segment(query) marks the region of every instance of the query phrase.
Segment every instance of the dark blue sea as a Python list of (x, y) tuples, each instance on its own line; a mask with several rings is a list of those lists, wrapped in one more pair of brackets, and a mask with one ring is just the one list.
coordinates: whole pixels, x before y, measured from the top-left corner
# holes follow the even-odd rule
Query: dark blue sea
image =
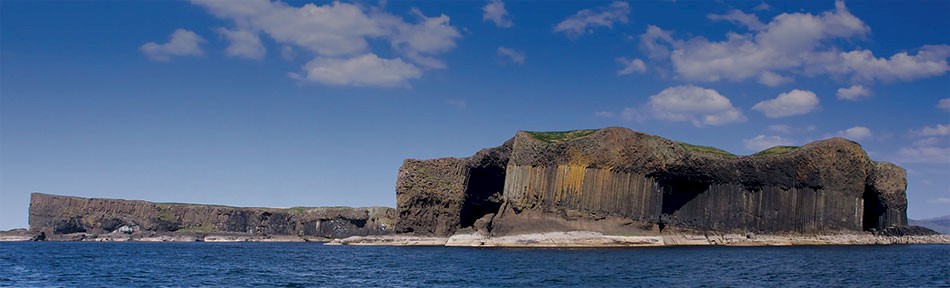
[(612, 249), (490, 249), (482, 248), (333, 246), (314, 243), (135, 243), (21, 242), (17, 243), (0, 243), (0, 286), (29, 287), (33, 286), (54, 287), (187, 287), (200, 286), (247, 287), (373, 287), (556, 287), (560, 286), (607, 287), (653, 286), (746, 287), (778, 286), (787, 287), (841, 286), (848, 287), (950, 287), (950, 245), (915, 245), (824, 247), (679, 247)]

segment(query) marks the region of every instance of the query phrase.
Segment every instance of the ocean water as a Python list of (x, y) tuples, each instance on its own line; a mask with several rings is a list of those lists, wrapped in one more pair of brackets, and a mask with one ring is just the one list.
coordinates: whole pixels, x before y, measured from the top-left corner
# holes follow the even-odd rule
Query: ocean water
[(316, 243), (137, 243), (21, 242), (17, 243), (0, 243), (0, 286), (124, 287), (237, 286), (272, 287), (374, 287), (556, 287), (560, 286), (613, 287), (657, 286), (752, 287), (771, 286), (794, 287), (835, 286), (852, 287), (950, 287), (950, 245), (916, 245), (825, 247), (674, 247), (607, 249), (507, 249), (485, 248), (333, 246)]

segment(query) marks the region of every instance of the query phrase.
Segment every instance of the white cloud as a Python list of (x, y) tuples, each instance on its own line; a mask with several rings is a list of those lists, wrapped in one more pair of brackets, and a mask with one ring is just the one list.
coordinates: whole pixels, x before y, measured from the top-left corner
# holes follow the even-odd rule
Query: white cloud
[(814, 110), (818, 106), (819, 101), (815, 93), (805, 90), (796, 89), (789, 92), (781, 93), (777, 98), (763, 101), (758, 103), (751, 108), (764, 113), (767, 118), (778, 118), (806, 114)]
[(383, 25), (385, 27), (392, 30), (389, 39), (393, 46), (405, 51), (430, 54), (446, 52), (456, 47), (455, 41), (461, 36), (457, 29), (450, 25), (450, 17), (443, 14), (436, 17), (428, 17), (422, 14), (420, 10), (413, 8), (412, 12), (421, 22), (416, 24), (409, 24), (405, 22), (400, 18), (387, 14), (383, 14), (383, 16), (376, 16)]
[(839, 137), (842, 137), (856, 141), (862, 140), (868, 138), (872, 136), (871, 130), (869, 128), (861, 126), (856, 126), (840, 131), (836, 132), (835, 135)]
[(839, 88), (836, 93), (837, 99), (856, 101), (872, 96), (872, 90), (868, 89), (861, 85), (854, 85), (847, 88)]
[(487, 4), (483, 8), (483, 21), (490, 21), (494, 23), (497, 27), (504, 28), (508, 28), (513, 26), (513, 22), (509, 18), (508, 13), (502, 0), (489, 0)]
[(709, 15), (709, 19), (730, 21), (750, 27), (751, 32), (742, 34), (733, 32), (727, 33), (723, 41), (712, 41), (702, 37), (694, 37), (685, 41), (671, 38), (672, 33), (651, 25), (641, 37), (640, 47), (652, 60), (669, 60), (675, 73), (687, 80), (704, 82), (757, 80), (764, 85), (775, 86), (791, 81), (791, 75), (812, 76), (826, 75), (859, 83), (869, 83), (875, 81), (906, 81), (942, 75), (950, 70), (946, 60), (950, 55), (950, 45), (923, 45), (913, 56), (907, 52), (900, 52), (888, 58), (877, 58), (868, 50), (840, 51), (834, 45), (837, 41), (868, 37), (870, 29), (863, 21), (851, 14), (842, 1), (836, 1), (834, 10), (818, 14), (798, 13), (784, 13), (776, 16), (763, 25), (754, 15), (735, 10), (723, 15)]
[(780, 124), (776, 125), (770, 125), (766, 128), (770, 131), (778, 133), (787, 134), (791, 134), (793, 130), (791, 126), (783, 124)]
[(523, 52), (509, 48), (505, 47), (498, 47), (497, 54), (506, 58), (512, 62), (518, 65), (524, 64), (525, 60), (525, 55)]
[[(456, 40), (462, 36), (455, 27), (451, 26), (449, 16), (443, 15), (427, 17), (418, 9), (410, 10), (416, 20), (413, 24), (400, 17), (390, 14), (377, 7), (337, 2), (320, 5), (310, 3), (297, 7), (281, 2), (259, 1), (236, 1), (192, 0), (194, 4), (204, 7), (217, 18), (233, 21), (235, 31), (250, 31), (256, 35), (261, 33), (273, 39), (276, 43), (285, 47), (282, 51), (285, 58), (298, 54), (294, 47), (313, 54), (313, 59), (303, 67), (307, 75), (296, 78), (328, 84), (371, 86), (403, 86), (405, 80), (419, 78), (422, 72), (420, 67), (432, 69), (444, 68), (445, 64), (434, 56), (456, 48)], [(330, 65), (343, 65), (343, 63), (368, 65), (374, 63), (385, 69), (364, 74), (341, 71), (335, 74), (317, 69), (320, 73), (312, 73), (315, 67)], [(381, 58), (372, 50), (379, 49), (369, 45), (370, 41), (382, 41), (389, 44), (398, 55), (390, 59)], [(383, 76), (382, 73), (397, 73)]]
[(219, 18), (233, 21), (238, 28), (264, 32), (279, 43), (290, 44), (310, 50), (320, 55), (329, 56), (350, 55), (366, 51), (368, 46), (366, 37), (382, 37), (388, 34), (386, 28), (356, 5), (336, 2), (321, 6), (310, 3), (299, 7), (294, 7), (282, 2), (258, 1), (238, 1), (192, 0), (194, 4), (205, 7), (212, 14)]
[(789, 83), (794, 80), (790, 77), (783, 76), (770, 71), (766, 71), (759, 75), (758, 79), (758, 83), (768, 86), (773, 87), (779, 86), (783, 84)]
[(461, 109), (466, 109), (467, 105), (466, 101), (459, 99), (446, 99), (445, 101), (448, 105)]
[(778, 15), (760, 31), (750, 34), (728, 33), (726, 41), (712, 42), (701, 37), (694, 38), (675, 48), (670, 57), (677, 72), (686, 79), (712, 82), (724, 79), (736, 81), (759, 76), (766, 72), (787, 71), (802, 65), (804, 55), (815, 49), (823, 40), (865, 35), (869, 30), (860, 20), (849, 13), (842, 2), (838, 2), (834, 12), (826, 12), (820, 15), (796, 13)]
[(183, 29), (177, 29), (170, 37), (169, 42), (162, 44), (151, 42), (146, 43), (140, 47), (140, 51), (148, 58), (155, 61), (169, 61), (174, 56), (199, 56), (203, 55), (203, 51), (199, 45), (206, 42), (203, 38), (191, 31)]
[(871, 82), (876, 80), (885, 82), (902, 81), (908, 81), (942, 75), (947, 72), (950, 68), (946, 60), (950, 55), (950, 45), (925, 45), (919, 49), (915, 55), (910, 55), (906, 52), (900, 52), (888, 58), (876, 58), (870, 50), (860, 50), (836, 53), (831, 52), (815, 57), (817, 63), (809, 67), (812, 73), (827, 73), (833, 75), (850, 76), (853, 82)]
[(617, 75), (629, 75), (635, 73), (644, 73), (646, 70), (646, 66), (644, 62), (640, 59), (630, 59), (623, 57), (621, 57), (616, 59), (618, 63), (620, 63), (623, 67), (622, 69), (617, 71)]
[(768, 131), (776, 133), (792, 135), (790, 134), (800, 134), (809, 133), (815, 131), (816, 127), (812, 125), (801, 127), (796, 127), (784, 124), (778, 124), (774, 125), (769, 125), (767, 128)]
[(905, 147), (898, 150), (898, 162), (913, 163), (950, 163), (950, 147), (932, 146), (918, 146), (914, 147)]
[(948, 143), (950, 132), (950, 124), (938, 124), (934, 126), (926, 126), (919, 130), (911, 130), (909, 134), (915, 137), (925, 137), (922, 139), (916, 140), (909, 146), (902, 148), (897, 151), (897, 160), (894, 162), (917, 163), (950, 163), (950, 143)]
[(216, 31), (227, 39), (230, 43), (226, 50), (226, 54), (233, 57), (252, 59), (261, 59), (266, 53), (266, 49), (263, 45), (258, 34), (247, 30), (230, 30), (226, 28), (219, 28), (214, 30)]
[(763, 2), (753, 8), (753, 10), (758, 11), (768, 11), (772, 8), (766, 3)]
[(746, 148), (753, 151), (759, 151), (776, 146), (787, 146), (792, 145), (795, 143), (788, 139), (783, 138), (779, 136), (767, 136), (761, 134), (749, 139), (744, 139), (744, 143)]
[(940, 100), (939, 99), (937, 106), (935, 106), (939, 109), (950, 111), (950, 98), (945, 98)]
[(739, 10), (734, 9), (725, 14), (708, 14), (707, 17), (708, 19), (716, 21), (727, 21), (742, 25), (746, 27), (751, 30), (761, 30), (766, 26), (753, 14), (748, 14), (743, 12)]
[(653, 25), (649, 25), (645, 33), (640, 36), (640, 41), (639, 48), (649, 58), (655, 60), (668, 58), (671, 52), (671, 48), (668, 46), (678, 47), (682, 45), (680, 41), (673, 39), (671, 31), (665, 30)]
[(627, 23), (630, 10), (629, 4), (621, 1), (617, 1), (605, 6), (581, 10), (573, 15), (568, 17), (554, 27), (554, 32), (560, 32), (565, 33), (568, 37), (575, 38), (587, 33), (592, 33), (593, 27), (605, 27), (612, 28), (615, 22)]
[(931, 203), (950, 204), (950, 197), (940, 197), (938, 198), (927, 201)]
[(929, 146), (933, 146), (939, 144), (941, 141), (941, 139), (936, 137), (929, 137), (927, 138), (921, 139), (913, 142), (912, 146), (924, 147)]
[(307, 63), (303, 68), (305, 75), (291, 73), (292, 77), (302, 80), (308, 80), (330, 85), (375, 86), (406, 86), (408, 80), (420, 77), (422, 73), (416, 66), (406, 63), (399, 58), (393, 59), (383, 59), (374, 54), (367, 54), (347, 59), (319, 57)]
[[(706, 125), (721, 125), (746, 121), (746, 117), (739, 110), (732, 106), (731, 101), (714, 90), (690, 85), (670, 87), (651, 97), (645, 108), (652, 117), (663, 120), (689, 122), (698, 127)], [(636, 109), (629, 108), (624, 110), (624, 119), (630, 119), (641, 117), (642, 113), (638, 113)]]
[(297, 54), (293, 47), (284, 45), (286, 46), (282, 46), (281, 51), (281, 57), (286, 60), (290, 61), (296, 58), (296, 54)]
[(912, 130), (910, 135), (922, 137), (941, 136), (950, 136), (950, 123), (947, 124), (938, 124), (932, 127), (930, 126), (926, 126), (919, 130)]
[(627, 107), (622, 110), (620, 114), (620, 118), (625, 121), (632, 122), (642, 122), (646, 120), (649, 116), (640, 109), (633, 107)]

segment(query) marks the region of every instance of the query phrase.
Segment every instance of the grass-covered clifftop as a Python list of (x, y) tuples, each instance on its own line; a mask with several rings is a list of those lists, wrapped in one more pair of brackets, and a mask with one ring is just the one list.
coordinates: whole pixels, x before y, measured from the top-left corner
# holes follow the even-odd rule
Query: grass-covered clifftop
[[(602, 129), (580, 129), (578, 130), (556, 131), (525, 131), (523, 132), (532, 138), (548, 144), (558, 144), (574, 140), (591, 135)], [(729, 158), (743, 157), (716, 147), (692, 144), (684, 142), (674, 141), (688, 151), (706, 155), (714, 155)], [(799, 150), (802, 147), (796, 146), (774, 146), (748, 156), (766, 156), (783, 154)]]
[(751, 156), (765, 156), (783, 154), (801, 149), (801, 147), (797, 146), (773, 146), (775, 147), (768, 148), (762, 151), (756, 153)]
[(528, 131), (524, 131), (529, 135), (535, 139), (539, 140), (546, 143), (559, 143), (590, 135), (598, 131), (600, 129), (583, 129), (581, 130), (559, 131), (546, 132)]

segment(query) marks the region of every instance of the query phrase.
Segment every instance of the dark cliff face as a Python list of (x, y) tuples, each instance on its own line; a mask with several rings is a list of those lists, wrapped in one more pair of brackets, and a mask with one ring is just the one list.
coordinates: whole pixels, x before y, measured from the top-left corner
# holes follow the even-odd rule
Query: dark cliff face
[(510, 141), (498, 147), (480, 150), (475, 156), (467, 158), (444, 158), (429, 160), (406, 160), (400, 169), (396, 187), (398, 216), (397, 231), (431, 235), (451, 235), (460, 228), (472, 226), (480, 219), (489, 214), (497, 212), (502, 202), (505, 173), (512, 142)]
[[(440, 199), (440, 206), (422, 201), (397, 201), (401, 230), (443, 235), (477, 224), (471, 217), (490, 216), (486, 225), (493, 235), (571, 229), (635, 232), (645, 230), (660, 232), (666, 229), (776, 233), (814, 233), (838, 231), (864, 231), (906, 226), (905, 170), (893, 164), (871, 161), (858, 143), (839, 138), (818, 141), (799, 148), (786, 147), (767, 150), (752, 156), (735, 156), (714, 148), (695, 146), (621, 128), (606, 128), (598, 130), (546, 133), (521, 132), (500, 147), (485, 150), (469, 158), (451, 160), (453, 165), (443, 165), (449, 160), (407, 161), (400, 173), (397, 195), (405, 200), (415, 195), (427, 199)], [(503, 183), (501, 198), (486, 197), (489, 191), (497, 191), (497, 183)], [(490, 199), (485, 201), (469, 201), (465, 199)], [(482, 167), (474, 163), (492, 163)], [(440, 223), (433, 230), (431, 223)]]
[(395, 220), (395, 210), (387, 207), (354, 208), (342, 207), (273, 209), (269, 208), (245, 208), (209, 205), (153, 203), (144, 201), (85, 198), (34, 193), (31, 198), (29, 213), (30, 230), (49, 234), (88, 233), (108, 233), (122, 229), (139, 231), (208, 233), (225, 232), (261, 235), (294, 235), (333, 238), (385, 234), (392, 232)]

